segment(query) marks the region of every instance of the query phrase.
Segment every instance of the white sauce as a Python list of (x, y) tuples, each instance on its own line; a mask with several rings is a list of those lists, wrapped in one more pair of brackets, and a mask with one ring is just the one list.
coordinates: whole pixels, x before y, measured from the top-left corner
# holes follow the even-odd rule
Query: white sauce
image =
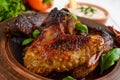
[[(92, 19), (101, 19), (105, 17), (106, 17), (105, 13), (103, 13), (105, 12), (100, 9), (92, 6), (92, 8), (96, 10), (94, 14), (92, 15), (85, 15), (82, 11), (81, 13), (80, 9), (74, 9), (69, 8), (69, 10), (78, 16), (84, 17)], [(85, 5), (83, 5), (85, 6), (81, 5), (84, 7), (89, 7)], [(78, 8), (82, 7), (80, 6), (78, 6)]]

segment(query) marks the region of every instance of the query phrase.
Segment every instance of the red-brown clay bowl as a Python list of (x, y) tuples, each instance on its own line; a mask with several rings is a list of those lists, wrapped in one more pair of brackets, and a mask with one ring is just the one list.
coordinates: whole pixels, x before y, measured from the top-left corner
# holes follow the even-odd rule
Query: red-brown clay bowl
[[(18, 45), (13, 42), (13, 38), (9, 37), (10, 35), (8, 31), (9, 28), (13, 28), (8, 25), (9, 24), (11, 24), (14, 19), (10, 19), (5, 21), (1, 23), (0, 24), (0, 80), (51, 80), (51, 79), (47, 77), (43, 77), (37, 74), (33, 73), (28, 70), (23, 66), (23, 62), (22, 58), (23, 58), (22, 54), (23, 48), (19, 45)], [(115, 65), (108, 70), (103, 73), (103, 75), (100, 75), (99, 72), (99, 67), (94, 71), (87, 76), (86, 76), (85, 80), (120, 80), (120, 59)], [(88, 26), (95, 27), (97, 26), (106, 27), (106, 26), (91, 20), (85, 18), (79, 17), (79, 19), (80, 21)], [(63, 73), (62, 75), (60, 74), (59, 74), (53, 79), (56, 80), (61, 80), (63, 76), (67, 75)], [(46, 15), (43, 16), (46, 17)], [(14, 40), (16, 40), (15, 38)]]

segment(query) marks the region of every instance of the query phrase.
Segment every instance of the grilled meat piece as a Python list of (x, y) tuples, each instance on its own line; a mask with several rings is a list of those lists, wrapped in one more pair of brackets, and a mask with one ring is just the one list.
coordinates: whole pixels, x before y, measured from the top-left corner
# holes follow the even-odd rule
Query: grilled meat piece
[[(41, 27), (49, 27), (51, 25), (63, 22), (66, 18), (66, 16), (67, 16), (69, 11), (68, 10), (63, 8), (64, 9), (59, 10), (56, 8), (55, 8), (52, 10), (51, 11), (47, 17), (43, 22), (41, 25)], [(52, 21), (51, 22), (51, 20), (52, 20)]]
[[(59, 11), (55, 9), (54, 10), (59, 12), (53, 13), (51, 14), (53, 15), (57, 15), (51, 17), (50, 13), (47, 18), (45, 23), (53, 23), (45, 26), (47, 26), (47, 27), (43, 29), (43, 30), (40, 36), (36, 39), (34, 41), (29, 47), (27, 47), (25, 51), (24, 62), (25, 67), (29, 69), (31, 71), (39, 74), (45, 76), (54, 71), (61, 72), (67, 71), (71, 71), (73, 76), (77, 78), (82, 78), (84, 77), (94, 70), (97, 66), (99, 62), (99, 59), (102, 53), (112, 48), (113, 41), (111, 37), (108, 33), (101, 31), (95, 29), (95, 32), (91, 30), (89, 34), (85, 34), (81, 33), (78, 34), (76, 28), (75, 30), (75, 25), (74, 21), (69, 14), (69, 12), (65, 10), (64, 9)], [(65, 16), (60, 16), (58, 15), (62, 15), (65, 14)], [(56, 22), (52, 22), (52, 19), (54, 21)], [(107, 39), (104, 38), (106, 37)], [(106, 47), (107, 49), (104, 48)], [(50, 15), (50, 19), (49, 17)]]
[(33, 31), (33, 30), (37, 29), (41, 29), (41, 27), (40, 27), (42, 23), (45, 18), (45, 17), (42, 16), (46, 14), (41, 14), (37, 12), (31, 12), (33, 13), (28, 13), (19, 15), (13, 22), (11, 26), (12, 26), (12, 30), (9, 30), (13, 32), (10, 32), (14, 35), (16, 35), (16, 33), (20, 33), (24, 34), (28, 36), (31, 36), (31, 34)]
[(33, 12), (19, 15), (16, 19), (15, 17), (15, 20), (12, 22), (10, 23), (13, 25), (8, 25), (13, 27), (10, 29), (10, 30), (13, 35), (17, 35), (15, 34), (20, 33), (27, 35), (27, 36), (31, 36), (32, 35), (31, 33), (36, 29), (42, 30), (42, 29), (50, 26), (50, 25), (62, 22), (64, 19), (65, 21), (65, 16), (67, 15), (69, 11), (67, 9), (63, 9), (59, 11), (59, 10), (56, 9), (58, 8), (54, 8), (50, 13), (46, 19), (45, 15), (48, 15), (44, 13), (42, 14), (41, 12), (41, 14), (38, 12)]
[[(30, 47), (28, 47), (25, 53), (24, 62), (25, 65), (30, 71), (41, 74), (42, 75), (46, 75), (53, 71), (63, 72), (65, 71), (69, 71), (73, 69), (74, 74), (78, 72), (76, 72), (77, 67), (78, 68), (82, 66), (80, 65), (87, 64), (86, 69), (87, 70), (98, 61), (99, 58), (104, 49), (104, 42), (103, 38), (99, 35), (80, 36), (73, 35), (69, 35), (61, 34), (61, 30), (60, 32), (58, 28), (59, 25), (54, 25), (56, 26), (52, 26), (47, 29), (45, 29), (41, 35), (41, 36), (38, 37), (37, 40), (34, 41)], [(83, 75), (84, 74), (80, 74), (78, 75)], [(86, 75), (85, 73), (84, 76)], [(83, 67), (85, 67), (84, 65)], [(75, 72), (74, 70), (75, 68)], [(77, 75), (79, 74), (75, 74)], [(94, 58), (91, 58), (92, 57)], [(87, 73), (88, 75), (88, 72)]]

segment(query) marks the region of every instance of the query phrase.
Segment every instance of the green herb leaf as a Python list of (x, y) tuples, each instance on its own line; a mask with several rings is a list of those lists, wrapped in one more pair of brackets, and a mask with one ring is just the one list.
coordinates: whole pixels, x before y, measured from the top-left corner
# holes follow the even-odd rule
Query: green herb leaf
[(81, 12), (84, 12), (84, 8), (85, 9), (82, 5), (80, 8), (77, 9), (80, 9)]
[(29, 38), (25, 39), (22, 43), (23, 46), (27, 45), (33, 41), (33, 39), (34, 38), (37, 38), (39, 36), (40, 32), (38, 29), (37, 29), (33, 31), (32, 36), (33, 34), (33, 38), (31, 38)]
[(29, 38), (25, 39), (22, 43), (23, 46), (27, 45), (33, 41), (33, 39), (32, 38)]
[(70, 76), (68, 76), (62, 79), (63, 80), (78, 80)]
[[(6, 0), (0, 0), (0, 8), (5, 8), (3, 9), (8, 10), (9, 6), (7, 5), (9, 5)], [(1, 10), (0, 9), (0, 11), (1, 11)]]
[(34, 30), (32, 34), (33, 36), (33, 38), (37, 38), (39, 36), (40, 32), (37, 28), (36, 30)]
[(22, 4), (22, 0), (0, 0), (0, 21), (2, 21), (9, 18), (18, 16), (18, 14), (20, 14), (24, 12), (25, 11), (25, 7), (23, 3)]
[(43, 0), (43, 3), (46, 4), (52, 5), (53, 4), (53, 0)]
[(80, 9), (80, 13), (81, 12), (88, 16), (92, 16), (97, 10), (90, 6), (85, 7), (83, 6), (79, 7), (81, 8), (77, 8)]
[(104, 70), (110, 69), (109, 68), (114, 65), (116, 61), (120, 58), (120, 48), (115, 48), (111, 49), (108, 53), (104, 54), (102, 54), (101, 59), (100, 66), (101, 70), (101, 74)]
[(76, 22), (78, 20), (77, 17), (74, 13), (70, 13), (70, 15)]
[(77, 30), (81, 30), (83, 32), (88, 33), (88, 29), (87, 26), (81, 23), (76, 23), (76, 28)]

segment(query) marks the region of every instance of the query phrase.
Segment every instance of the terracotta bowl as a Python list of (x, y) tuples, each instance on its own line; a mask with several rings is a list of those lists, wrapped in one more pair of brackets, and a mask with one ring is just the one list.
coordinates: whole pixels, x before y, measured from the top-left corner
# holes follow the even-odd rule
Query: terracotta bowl
[[(84, 6), (90, 6), (94, 8), (96, 8), (100, 10), (104, 13), (105, 16), (101, 18), (88, 18), (91, 19), (100, 23), (105, 24), (108, 19), (109, 15), (109, 14), (107, 10), (99, 6), (92, 4), (80, 2), (78, 2), (77, 5)], [(65, 8), (69, 8), (69, 7), (68, 3), (65, 7)], [(81, 17), (83, 17), (82, 15)]]
[[(12, 28), (11, 29), (13, 28), (9, 26), (12, 22), (13, 20), (14, 22), (14, 19), (10, 19), (5, 21), (1, 23), (0, 24), (0, 80), (50, 80), (51, 78), (55, 80), (62, 80), (62, 76), (63, 78), (66, 74), (64, 73), (60, 74), (62, 73), (57, 74), (56, 77), (49, 76), (47, 77), (43, 77), (37, 74), (33, 73), (28, 70), (23, 66), (23, 62), (22, 58), (23, 58), (22, 54), (23, 48), (22, 46), (16, 44), (15, 41), (17, 41), (17, 38), (16, 37), (12, 37), (11, 39), (11, 36), (8, 31), (8, 28)], [(103, 73), (105, 74), (101, 75), (99, 73), (99, 67), (97, 67), (95, 71), (94, 71), (84, 79), (87, 80), (96, 80), (94, 79), (99, 80), (120, 80), (120, 61), (118, 61), (115, 65), (108, 70)], [(102, 26), (102, 28), (106, 28), (107, 27), (103, 25), (94, 21), (90, 20), (85, 18), (79, 17), (79, 20), (83, 23), (87, 25), (87, 26), (94, 27)], [(46, 17), (45, 14), (44, 17)]]

